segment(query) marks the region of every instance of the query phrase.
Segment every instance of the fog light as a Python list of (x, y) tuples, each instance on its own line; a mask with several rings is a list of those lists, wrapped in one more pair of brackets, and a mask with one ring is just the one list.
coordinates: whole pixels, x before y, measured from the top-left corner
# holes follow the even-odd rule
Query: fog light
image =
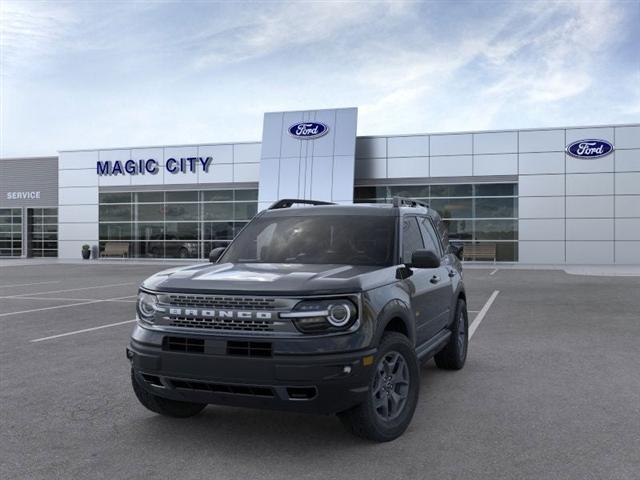
[(364, 366), (368, 366), (373, 364), (374, 362), (374, 356), (372, 355), (367, 356), (363, 357), (362, 362)]

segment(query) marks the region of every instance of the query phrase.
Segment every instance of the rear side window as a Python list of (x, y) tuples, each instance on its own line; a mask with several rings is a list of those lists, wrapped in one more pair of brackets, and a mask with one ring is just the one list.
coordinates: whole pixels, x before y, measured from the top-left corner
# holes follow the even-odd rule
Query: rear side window
[(440, 245), (440, 241), (429, 219), (422, 216), (419, 221), (422, 233), (424, 238), (425, 248), (434, 252), (438, 255), (442, 257), (442, 249)]
[(416, 217), (404, 217), (402, 221), (403, 222), (402, 227), (403, 238), (402, 243), (402, 263), (411, 263), (412, 255), (415, 250), (424, 248), (423, 240), (418, 225)]

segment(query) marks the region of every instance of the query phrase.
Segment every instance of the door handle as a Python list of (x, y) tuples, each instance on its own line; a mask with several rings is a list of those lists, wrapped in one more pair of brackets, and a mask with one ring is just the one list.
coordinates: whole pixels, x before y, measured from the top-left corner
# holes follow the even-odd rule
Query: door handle
[(437, 275), (431, 276), (430, 283), (435, 284), (439, 282), (440, 281), (440, 277)]
[(457, 273), (457, 271), (452, 269), (450, 271), (449, 269), (448, 276), (450, 277), (454, 277)]

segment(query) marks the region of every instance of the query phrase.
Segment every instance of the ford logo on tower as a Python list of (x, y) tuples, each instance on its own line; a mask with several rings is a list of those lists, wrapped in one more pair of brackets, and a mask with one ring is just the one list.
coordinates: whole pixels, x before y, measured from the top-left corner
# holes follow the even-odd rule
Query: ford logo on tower
[(302, 122), (293, 125), (289, 127), (288, 131), (291, 136), (302, 139), (312, 139), (320, 137), (324, 135), (329, 132), (329, 127), (323, 123), (313, 122)]
[(587, 139), (574, 142), (567, 146), (566, 150), (569, 155), (577, 158), (590, 159), (594, 159), (606, 156), (614, 150), (613, 145), (607, 141), (596, 139)]

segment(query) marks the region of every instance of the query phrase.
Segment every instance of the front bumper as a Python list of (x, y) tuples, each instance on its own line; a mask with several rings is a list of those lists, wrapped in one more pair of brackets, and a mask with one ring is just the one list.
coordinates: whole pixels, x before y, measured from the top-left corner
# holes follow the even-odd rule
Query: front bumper
[[(141, 328), (137, 326), (126, 352), (139, 384), (151, 393), (166, 398), (183, 401), (328, 414), (344, 411), (364, 401), (367, 393), (371, 372), (371, 356), (376, 354), (375, 348), (344, 353), (298, 354), (282, 354), (274, 353), (268, 357), (236, 356), (208, 347), (199, 352), (167, 351), (164, 342), (146, 343), (144, 335), (135, 335)], [(213, 344), (226, 341), (217, 336), (210, 339)], [(175, 335), (167, 332), (166, 336)]]

